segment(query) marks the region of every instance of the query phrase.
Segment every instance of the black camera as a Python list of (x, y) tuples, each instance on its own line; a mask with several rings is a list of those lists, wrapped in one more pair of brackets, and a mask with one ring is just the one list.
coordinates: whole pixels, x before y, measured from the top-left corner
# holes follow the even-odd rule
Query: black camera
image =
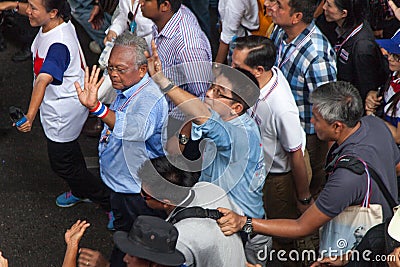
[(12, 107), (9, 107), (9, 115), (13, 123), (18, 127), (25, 123), (27, 120), (24, 113), (23, 112), (20, 108), (14, 106), (10, 106)]

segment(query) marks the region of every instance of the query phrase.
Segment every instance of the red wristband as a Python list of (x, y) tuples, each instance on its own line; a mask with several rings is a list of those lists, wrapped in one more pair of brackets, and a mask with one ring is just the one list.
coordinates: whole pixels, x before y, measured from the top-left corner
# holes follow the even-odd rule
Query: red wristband
[(101, 104), (100, 101), (98, 101), (96, 106), (92, 109), (89, 110), (89, 112), (94, 112), (98, 109)]

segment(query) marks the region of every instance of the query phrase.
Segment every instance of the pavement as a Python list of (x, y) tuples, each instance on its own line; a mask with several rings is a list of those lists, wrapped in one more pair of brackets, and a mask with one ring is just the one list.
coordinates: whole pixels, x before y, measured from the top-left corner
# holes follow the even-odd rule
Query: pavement
[[(8, 107), (12, 105), (21, 107), (25, 112), (28, 108), (32, 87), (32, 60), (19, 63), (11, 62), (11, 56), (19, 49), (11, 29), (6, 30), (7, 50), (0, 53), (0, 250), (9, 261), (9, 267), (62, 266), (65, 249), (64, 233), (77, 219), (86, 220), (91, 223), (81, 242), (81, 247), (93, 248), (102, 252), (107, 258), (111, 252), (112, 242), (112, 233), (106, 229), (107, 217), (103, 210), (93, 203), (82, 203), (70, 208), (60, 208), (55, 205), (55, 197), (69, 189), (67, 184), (50, 170), (45, 139), (38, 115), (35, 120), (33, 130), (29, 133), (20, 133), (13, 127), (8, 115)], [(98, 175), (97, 154), (97, 138), (81, 135), (79, 141), (82, 147), (83, 153), (90, 166), (92, 171)], [(81, 28), (77, 27), (78, 34), (89, 66), (96, 62), (96, 56), (87, 49), (89, 40)]]

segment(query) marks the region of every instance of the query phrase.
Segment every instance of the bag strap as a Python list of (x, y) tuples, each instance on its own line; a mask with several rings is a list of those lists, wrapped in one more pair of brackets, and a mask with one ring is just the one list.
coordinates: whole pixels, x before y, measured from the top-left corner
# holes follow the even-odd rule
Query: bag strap
[(205, 209), (201, 207), (195, 206), (197, 207), (188, 207), (179, 209), (179, 210), (168, 219), (168, 222), (175, 224), (180, 221), (189, 218), (208, 218), (212, 219), (217, 220), (223, 216), (222, 212), (221, 214), (217, 209)]
[[(360, 175), (366, 171), (366, 167), (363, 163), (362, 161), (355, 157), (348, 155), (344, 155), (337, 160), (334, 166), (332, 171), (333, 171), (338, 168), (345, 168), (355, 173)], [(391, 209), (397, 205), (396, 202), (379, 176), (376, 172), (372, 167), (368, 166), (368, 169), (371, 175), (371, 176), (376, 183), (383, 194)]]

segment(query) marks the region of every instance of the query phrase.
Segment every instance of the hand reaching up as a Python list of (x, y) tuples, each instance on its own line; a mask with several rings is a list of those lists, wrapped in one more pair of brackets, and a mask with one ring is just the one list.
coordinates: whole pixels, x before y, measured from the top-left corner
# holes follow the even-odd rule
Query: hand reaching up
[(75, 247), (77, 248), (82, 237), (87, 228), (90, 226), (90, 223), (88, 223), (84, 220), (85, 221), (78, 220), (76, 223), (71, 226), (71, 228), (66, 231), (65, 236), (65, 241), (68, 247)]
[(86, 106), (87, 108), (91, 109), (95, 108), (98, 102), (98, 91), (100, 87), (104, 80), (103, 76), (99, 81), (99, 77), (100, 69), (95, 65), (92, 69), (92, 70), (89, 76), (89, 67), (86, 67), (85, 70), (84, 85), (84, 89), (82, 89), (80, 84), (77, 82), (74, 83), (79, 99), (82, 105)]

